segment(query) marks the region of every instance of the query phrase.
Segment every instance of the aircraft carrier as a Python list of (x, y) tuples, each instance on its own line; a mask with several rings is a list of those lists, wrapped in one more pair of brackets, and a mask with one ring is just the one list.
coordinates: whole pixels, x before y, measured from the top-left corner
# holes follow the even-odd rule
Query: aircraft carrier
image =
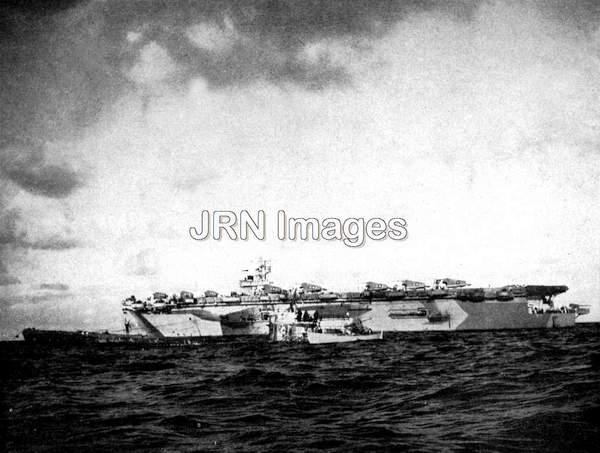
[(255, 271), (246, 271), (239, 283), (240, 289), (226, 296), (210, 290), (199, 296), (187, 291), (172, 296), (159, 292), (143, 300), (130, 296), (122, 302), (126, 335), (141, 335), (145, 337), (189, 341), (205, 337), (260, 335), (268, 335), (271, 321), (283, 312), (294, 312), (304, 319), (350, 318), (358, 320), (367, 330), (388, 332), (556, 328), (574, 326), (577, 316), (588, 313), (585, 307), (573, 304), (559, 307), (554, 302), (555, 297), (567, 291), (567, 286), (540, 285), (509, 285), (493, 288), (472, 288), (466, 281), (448, 278), (437, 279), (430, 285), (408, 279), (395, 286), (369, 281), (361, 292), (332, 292), (316, 284), (304, 283), (295, 289), (287, 290), (276, 286), (268, 279), (272, 266), (266, 261), (261, 261)]

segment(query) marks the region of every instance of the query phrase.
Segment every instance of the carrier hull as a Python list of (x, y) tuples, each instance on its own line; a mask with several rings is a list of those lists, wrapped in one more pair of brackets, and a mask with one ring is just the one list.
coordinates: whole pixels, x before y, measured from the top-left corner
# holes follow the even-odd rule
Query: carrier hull
[[(453, 299), (388, 301), (344, 300), (296, 303), (296, 309), (312, 312), (317, 311), (323, 316), (345, 314), (359, 320), (366, 327), (374, 331), (395, 332), (440, 331), (455, 331), (561, 328), (575, 325), (576, 313), (555, 310), (533, 313), (526, 298), (516, 298), (510, 301), (496, 301), (470, 302)], [(161, 338), (223, 336), (267, 335), (269, 331), (269, 317), (275, 313), (288, 310), (289, 302), (267, 304), (263, 303), (249, 304), (223, 304), (205, 305), (199, 309), (174, 309), (168, 313), (152, 313), (130, 310), (123, 310), (131, 334), (141, 334)]]

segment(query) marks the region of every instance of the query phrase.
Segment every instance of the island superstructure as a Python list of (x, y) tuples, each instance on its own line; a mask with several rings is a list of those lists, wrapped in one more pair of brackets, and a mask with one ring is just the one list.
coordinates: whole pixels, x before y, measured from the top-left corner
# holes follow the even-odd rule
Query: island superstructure
[(132, 296), (122, 302), (126, 333), (133, 335), (144, 335), (155, 338), (191, 340), (202, 337), (253, 335), (268, 335), (270, 322), (280, 314), (286, 312), (302, 313), (310, 318), (317, 312), (321, 319), (345, 317), (356, 319), (367, 329), (386, 332), (420, 331), (480, 330), (548, 328), (573, 326), (577, 316), (585, 313), (585, 308), (575, 305), (555, 307), (553, 298), (569, 290), (565, 285), (509, 285), (493, 288), (472, 288), (466, 281), (448, 278), (435, 279), (433, 285), (405, 279), (400, 285), (391, 285), (369, 281), (361, 292), (333, 292), (312, 283), (302, 283), (299, 287), (289, 290), (276, 286), (268, 279), (272, 266), (266, 261), (261, 261), (253, 272), (246, 271), (239, 283), (240, 289), (225, 296), (213, 291), (206, 291), (200, 297), (186, 290), (172, 296), (158, 291), (144, 301)]

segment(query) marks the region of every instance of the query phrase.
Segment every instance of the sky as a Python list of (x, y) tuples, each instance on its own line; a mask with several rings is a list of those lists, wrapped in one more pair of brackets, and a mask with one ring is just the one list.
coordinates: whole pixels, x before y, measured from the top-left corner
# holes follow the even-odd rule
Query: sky
[[(600, 319), (600, 5), (590, 1), (386, 1), (124, 2), (109, 1), (5, 3), (1, 7), (0, 132), (0, 338), (12, 338), (25, 327), (74, 329), (121, 329), (119, 301), (132, 293), (144, 297), (152, 291), (235, 291), (240, 274), (260, 257), (272, 259), (274, 281), (287, 288), (308, 280), (333, 289), (356, 289), (369, 280), (392, 282), (407, 278), (429, 282), (438, 277), (463, 278), (475, 285), (566, 284), (571, 289), (557, 301), (592, 304), (592, 319)], [(271, 226), (279, 209), (294, 217), (404, 218), (409, 236), (403, 241), (369, 241), (356, 249), (335, 241), (280, 241), (270, 225), (265, 241), (192, 241), (188, 229), (199, 224), (202, 210), (264, 211)]]

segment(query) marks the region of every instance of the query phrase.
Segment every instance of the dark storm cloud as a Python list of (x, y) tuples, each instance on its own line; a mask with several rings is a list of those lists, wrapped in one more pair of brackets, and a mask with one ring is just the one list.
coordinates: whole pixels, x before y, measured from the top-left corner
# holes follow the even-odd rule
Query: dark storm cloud
[[(128, 4), (126, 11), (112, 12), (114, 32), (123, 34), (123, 30), (143, 30), (144, 39), (159, 42), (167, 48), (187, 77), (201, 76), (213, 87), (241, 85), (260, 79), (276, 83), (294, 83), (309, 89), (317, 90), (333, 84), (345, 84), (351, 81), (346, 69), (322, 58), (319, 62), (308, 62), (298, 56), (306, 45), (322, 39), (360, 36), (373, 37), (381, 36), (393, 25), (411, 12), (427, 11), (438, 8), (457, 18), (467, 18), (477, 3), (457, 2), (451, 7), (440, 1), (339, 1), (243, 1), (190, 3), (186, 1), (163, 3), (134, 2)], [(230, 48), (215, 52), (195, 46), (186, 36), (186, 30), (200, 23), (222, 24), (227, 21), (238, 34)]]
[(334, 64), (326, 60), (322, 60), (316, 63), (305, 61), (297, 56), (298, 49), (286, 49), (275, 46), (271, 43), (263, 43), (252, 41), (237, 42), (225, 51), (215, 52), (198, 48), (190, 42), (180, 42), (179, 38), (165, 37), (167, 47), (188, 77), (202, 76), (207, 82), (209, 87), (216, 88), (222, 88), (230, 86), (241, 86), (257, 80), (266, 80), (274, 84), (291, 83), (312, 90), (317, 90), (332, 85), (343, 85), (350, 82), (350, 77), (345, 68)]
[(32, 193), (53, 198), (63, 198), (68, 196), (77, 188), (81, 185), (79, 176), (72, 170), (54, 165), (40, 165), (36, 163), (23, 163), (19, 165), (5, 166), (3, 172), (9, 179), (24, 189)]
[(69, 169), (51, 165), (48, 166), (18, 167), (9, 168), (6, 172), (9, 178), (23, 188), (33, 193), (56, 198), (62, 198), (67, 196), (80, 186), (79, 178), (76, 173)]
[[(241, 85), (262, 79), (275, 83), (294, 83), (309, 89), (320, 89), (332, 84), (346, 84), (352, 81), (346, 69), (324, 58), (313, 63), (299, 57), (304, 46), (329, 38), (381, 37), (400, 21), (412, 14), (433, 12), (461, 20), (470, 20), (482, 1), (410, 0), (406, 1), (365, 0), (361, 1), (336, 0), (274, 1), (210, 0), (195, 2), (184, 0), (162, 1), (136, 0), (132, 1), (75, 2), (71, 1), (41, 2), (5, 2), (2, 10), (0, 48), (3, 63), (0, 78), (3, 89), (0, 94), (0, 134), (7, 133), (38, 138), (77, 133), (94, 121), (103, 110), (132, 85), (128, 72), (135, 64), (143, 45), (154, 42), (165, 48), (178, 66), (178, 77), (173, 82), (181, 82), (200, 75), (214, 88)], [(236, 34), (229, 47), (215, 52), (194, 45), (187, 34), (189, 28), (202, 23), (231, 26)], [(565, 21), (597, 23), (597, 1), (568, 2), (549, 0), (535, 3)], [(129, 32), (140, 33), (140, 38), (133, 43), (126, 40)]]
[(104, 22), (100, 6), (93, 3), (71, 7), (72, 2), (53, 2), (32, 4), (28, 9), (15, 1), (15, 6), (4, 5), (2, 10), (0, 48), (3, 64), (0, 73), (0, 82), (3, 88), (0, 93), (1, 127), (3, 136), (29, 137), (50, 139), (76, 133), (93, 120), (107, 101), (112, 100), (122, 77), (113, 69), (110, 60), (111, 46), (104, 36)]
[(0, 150), (0, 176), (6, 178), (23, 189), (34, 194), (52, 198), (65, 198), (83, 184), (80, 175), (66, 165), (47, 164), (46, 152), (45, 147), (31, 140), (17, 140), (12, 142), (4, 140), (6, 144)]
[[(212, 87), (244, 84), (257, 79), (298, 84), (310, 89), (318, 89), (328, 85), (349, 82), (345, 69), (325, 60), (313, 64), (298, 58), (298, 52), (307, 44), (324, 38), (352, 36), (379, 36), (408, 13), (440, 9), (456, 17), (467, 18), (475, 6), (471, 3), (458, 2), (449, 7), (446, 2), (429, 0), (393, 2), (385, 1), (212, 1), (192, 2), (186, 1), (145, 1), (134, 1), (25, 3), (10, 2), (2, 7), (0, 51), (2, 55), (3, 67), (0, 78), (3, 88), (0, 98), (2, 132), (46, 138), (62, 134), (75, 134), (95, 120), (105, 107), (132, 84), (125, 74), (134, 64), (142, 44), (154, 41), (167, 49), (181, 69), (180, 76), (184, 79), (202, 75)], [(221, 24), (227, 19), (243, 38), (225, 52), (208, 52), (193, 45), (186, 35), (187, 28), (208, 21)], [(142, 32), (142, 40), (131, 46), (125, 38), (130, 31)]]
[(566, 22), (573, 26), (586, 32), (592, 32), (597, 29), (600, 18), (600, 2), (597, 0), (580, 0), (576, 1), (554, 0), (547, 0), (540, 3), (544, 6), (546, 13), (561, 21)]

